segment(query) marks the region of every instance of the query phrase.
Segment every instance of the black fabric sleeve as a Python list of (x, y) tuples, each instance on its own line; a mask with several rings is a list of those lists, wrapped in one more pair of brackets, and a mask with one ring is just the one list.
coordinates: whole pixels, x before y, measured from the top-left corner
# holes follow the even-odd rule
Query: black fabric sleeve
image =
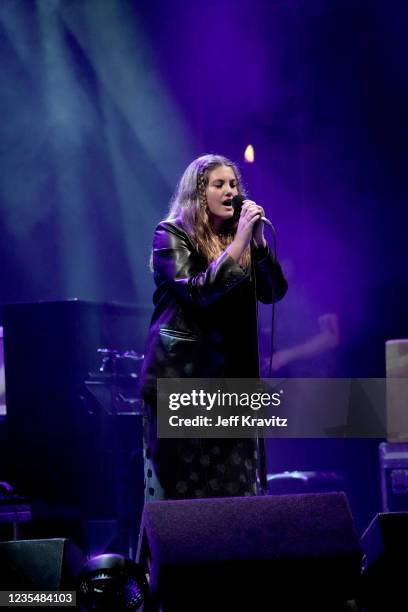
[(199, 255), (188, 234), (176, 225), (169, 222), (162, 222), (156, 227), (153, 243), (153, 264), (156, 284), (166, 283), (173, 292), (182, 300), (201, 307), (205, 307), (211, 304), (241, 283), (249, 280), (249, 276), (230, 256), (227, 252), (223, 252), (219, 257), (208, 265), (204, 270), (197, 272), (197, 262)]
[(252, 247), (252, 253), (254, 260), (254, 267), (256, 282), (256, 288), (257, 298), (262, 302), (267, 304), (281, 300), (287, 292), (288, 286), (287, 280), (284, 276), (280, 265), (273, 257), (268, 246), (258, 248)]

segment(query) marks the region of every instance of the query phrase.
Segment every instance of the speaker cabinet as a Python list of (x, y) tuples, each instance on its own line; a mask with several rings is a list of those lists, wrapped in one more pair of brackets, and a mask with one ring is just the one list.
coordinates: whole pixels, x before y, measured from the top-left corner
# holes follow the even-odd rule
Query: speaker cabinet
[(378, 513), (361, 537), (361, 544), (364, 554), (361, 595), (360, 600), (365, 612), (390, 611), (407, 610), (406, 575), (406, 554), (408, 543), (408, 512)]
[(312, 605), (314, 610), (343, 610), (347, 600), (352, 600), (357, 592), (361, 558), (361, 554), (347, 500), (343, 493), (167, 501), (146, 503), (143, 514), (138, 557), (149, 575), (151, 598), (146, 610), (180, 611), (189, 610), (267, 610), (306, 609), (306, 604)]
[(86, 560), (80, 550), (71, 542), (65, 539), (40, 539), (36, 540), (28, 540), (0, 542), (0, 590), (75, 590), (80, 571)]

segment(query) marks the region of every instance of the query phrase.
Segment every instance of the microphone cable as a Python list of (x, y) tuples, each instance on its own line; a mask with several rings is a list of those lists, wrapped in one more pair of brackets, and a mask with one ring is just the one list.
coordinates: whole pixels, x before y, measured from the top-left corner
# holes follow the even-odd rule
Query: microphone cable
[[(266, 459), (265, 440), (263, 434), (257, 436), (259, 459), (259, 477), (260, 487), (262, 495), (267, 495), (267, 480)], [(272, 299), (271, 320), (270, 349), (268, 375), (268, 378), (272, 378), (272, 371), (274, 348), (275, 322), (275, 304), (274, 295), (276, 283), (276, 264), (273, 268), (272, 283)], [(256, 307), (257, 323), (258, 321), (258, 301), (256, 297), (256, 277), (254, 267), (254, 247), (252, 239), (251, 241), (251, 270), (255, 291)], [(277, 262), (277, 246), (276, 231), (272, 223), (268, 224), (272, 231), (273, 241), (273, 256), (274, 264)]]

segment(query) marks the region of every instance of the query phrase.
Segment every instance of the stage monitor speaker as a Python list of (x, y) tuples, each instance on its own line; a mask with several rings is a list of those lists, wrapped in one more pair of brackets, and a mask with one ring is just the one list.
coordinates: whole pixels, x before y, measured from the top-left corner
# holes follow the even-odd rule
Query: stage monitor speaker
[(361, 537), (361, 546), (364, 554), (363, 563), (362, 583), (360, 600), (365, 612), (392, 611), (406, 610), (408, 606), (408, 599), (406, 589), (406, 560), (408, 541), (408, 512), (378, 513)]
[(344, 610), (347, 601), (352, 600), (357, 592), (361, 561), (361, 552), (345, 493), (318, 494), (148, 502), (144, 508), (137, 560), (144, 566), (150, 580), (150, 599), (145, 610), (180, 612), (187, 610), (267, 610), (306, 609), (306, 604), (312, 605), (312, 610)]
[(46, 539), (0, 542), (0, 590), (75, 590), (80, 572), (86, 560), (83, 554), (70, 540), (60, 539)]

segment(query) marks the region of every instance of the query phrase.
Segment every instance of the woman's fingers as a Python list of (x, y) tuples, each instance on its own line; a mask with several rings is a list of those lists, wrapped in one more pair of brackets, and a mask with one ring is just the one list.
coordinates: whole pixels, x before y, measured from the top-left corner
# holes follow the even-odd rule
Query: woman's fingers
[(252, 225), (256, 223), (261, 217), (261, 213), (258, 211), (253, 211), (249, 213), (248, 218), (248, 222), (252, 224)]
[(262, 207), (258, 205), (253, 201), (249, 200), (245, 200), (243, 204), (241, 212), (241, 216), (247, 217), (249, 214), (252, 218), (252, 214), (257, 214), (261, 216), (264, 216), (264, 211)]
[(262, 215), (262, 210), (260, 207), (256, 206), (251, 206), (253, 207), (249, 207), (241, 214), (241, 218), (245, 219), (248, 223), (253, 223), (260, 219)]
[(242, 207), (241, 212), (237, 230), (237, 234), (244, 238), (244, 239), (248, 245), (253, 236), (255, 229), (256, 224), (259, 220), (264, 214), (263, 208), (259, 206), (254, 202), (250, 200), (245, 200)]

